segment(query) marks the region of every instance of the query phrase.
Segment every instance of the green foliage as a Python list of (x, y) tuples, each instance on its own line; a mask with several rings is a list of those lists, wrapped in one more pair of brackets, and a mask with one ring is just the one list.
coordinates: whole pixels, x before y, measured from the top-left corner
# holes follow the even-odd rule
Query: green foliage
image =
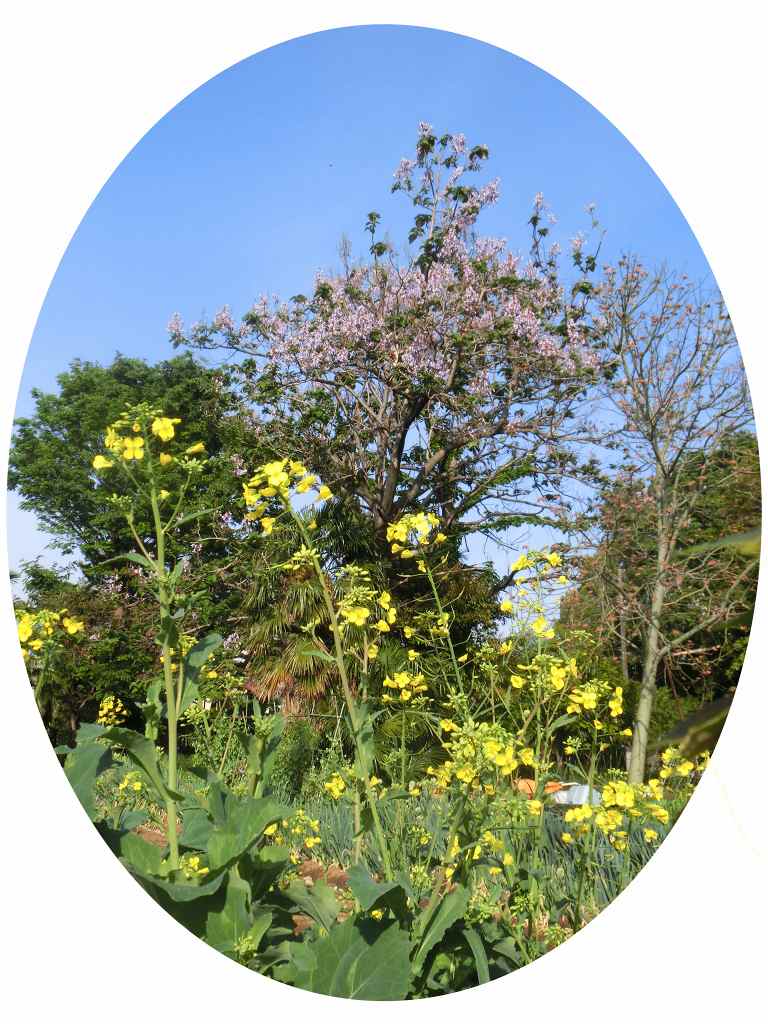
[(82, 621), (86, 628), (56, 652), (56, 671), (50, 674), (44, 718), (52, 743), (71, 742), (81, 722), (95, 720), (101, 699), (110, 694), (118, 696), (131, 713), (131, 724), (139, 725), (141, 720), (137, 709), (144, 699), (148, 678), (157, 671), (157, 647), (151, 635), (152, 610), (116, 577), (99, 583), (69, 580), (65, 569), (43, 567), (34, 561), (23, 564), (19, 580), (26, 598), (16, 602), (17, 609), (28, 611), (67, 609), (68, 614)]
[[(223, 454), (236, 436), (236, 420), (229, 419), (239, 405), (224, 373), (204, 368), (189, 355), (178, 356), (155, 365), (118, 355), (109, 366), (76, 360), (58, 377), (59, 393), (46, 393), (34, 388), (35, 415), (17, 420), (9, 460), (9, 488), (21, 494), (21, 507), (34, 512), (43, 528), (53, 536), (62, 551), (71, 554), (79, 549), (87, 566), (93, 566), (129, 549), (131, 543), (120, 511), (104, 504), (93, 481), (92, 459), (100, 450), (99, 442), (105, 428), (123, 413), (126, 405), (141, 402), (158, 403), (173, 409), (181, 419), (180, 439), (188, 444), (202, 439), (211, 455)], [(189, 495), (191, 511), (216, 504), (220, 497), (232, 497), (238, 492), (228, 459), (221, 459), (219, 472), (196, 483)], [(139, 520), (139, 533), (148, 533), (149, 520)]]
[(328, 934), (306, 944), (290, 969), (281, 975), (281, 980), (293, 982), (297, 986), (313, 992), (340, 997), (373, 1000), (403, 1000), (408, 992), (409, 970), (409, 943), (407, 934), (394, 922), (378, 922), (361, 918), (348, 920), (332, 928)]
[[(88, 469), (96, 441), (83, 436), (84, 491), (66, 474), (62, 504), (48, 512), (65, 543), (78, 544), (92, 561), (112, 550), (126, 562), (107, 595), (107, 577), (89, 566), (89, 582), (76, 584), (36, 565), (27, 570), (29, 600), (67, 605), (88, 620), (91, 679), (86, 706), (115, 668), (95, 645), (114, 633), (129, 638), (134, 667), (97, 725), (78, 725), (74, 748), (58, 748), (77, 797), (125, 868), (168, 913), (214, 948), (254, 970), (311, 992), (370, 1000), (419, 999), (472, 987), (525, 965), (578, 929), (626, 886), (684, 804), (700, 765), (669, 758), (653, 785), (630, 787), (615, 761), (624, 753), (626, 683), (611, 649), (561, 628), (556, 635), (544, 616), (543, 587), (562, 559), (552, 553), (523, 559), (530, 601), (496, 603), (501, 582), (490, 566), (462, 566), (457, 539), (438, 533), (438, 516), (425, 532), (401, 519), (400, 539), (419, 548), (410, 566), (381, 556), (382, 522), (373, 527), (353, 485), (339, 501), (319, 486), (312, 513), (303, 505), (313, 481), (287, 457), (258, 468), (246, 486), (259, 494), (228, 523), (205, 510), (234, 497), (241, 484), (223, 471), (231, 394), (203, 415), (197, 405), (217, 382), (188, 358), (161, 364), (187, 395), (171, 410), (150, 404), (159, 369), (120, 359), (107, 370), (79, 363), (62, 380), (62, 397), (38, 396), (38, 418), (19, 425), (15, 478), (30, 502), (49, 500), (37, 487), (59, 430), (74, 449), (76, 426), (63, 402), (66, 394), (95, 434), (113, 426), (97, 465), (111, 474), (98, 489)], [(498, 487), (516, 486), (537, 468), (520, 455), (487, 482), (471, 476), (465, 507), (481, 514)], [(548, 798), (565, 772), (602, 789), (602, 803), (565, 811)], [(653, 729), (664, 733), (673, 714), (669, 689), (657, 703)], [(440, 503), (448, 507), (460, 492), (445, 458)], [(141, 403), (123, 410), (130, 368), (144, 389)], [(120, 691), (133, 698), (130, 721), (115, 716)], [(74, 650), (63, 689), (82, 687)], [(326, 395), (306, 415), (339, 417)], [(502, 643), (495, 634), (501, 614), (510, 616), (512, 635)], [(438, 257), (438, 237), (424, 243), (425, 266)], [(370, 215), (374, 259), (385, 255)], [(314, 706), (310, 721), (291, 713), (302, 703)], [(429, 135), (424, 153), (448, 144)], [(194, 550), (211, 535), (212, 546), (203, 558)], [(495, 526), (520, 521), (499, 511)], [(331, 300), (321, 285), (317, 303)], [(415, 467), (428, 453), (412, 453)]]
[(320, 740), (318, 734), (307, 721), (299, 719), (288, 722), (277, 751), (271, 773), (272, 787), (286, 799), (293, 801), (297, 798), (302, 789), (308, 772), (312, 765), (314, 756)]

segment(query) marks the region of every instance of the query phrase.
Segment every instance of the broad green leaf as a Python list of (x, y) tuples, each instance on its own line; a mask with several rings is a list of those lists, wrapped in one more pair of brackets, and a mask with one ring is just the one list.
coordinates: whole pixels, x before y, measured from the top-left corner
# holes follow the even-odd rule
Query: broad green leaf
[(196, 643), (188, 652), (184, 658), (185, 672), (185, 676), (189, 674), (198, 674), (209, 658), (212, 653), (222, 644), (223, 639), (218, 633), (212, 633), (207, 635)]
[[(255, 783), (254, 797), (267, 795), (271, 772), (275, 762), (285, 725), (284, 715), (278, 714), (269, 717), (259, 717), (259, 731), (255, 734), (250, 734), (241, 729), (236, 732), (236, 737), (245, 754), (249, 774)], [(270, 730), (265, 735), (265, 729)]]
[(289, 849), (284, 846), (266, 846), (260, 849), (253, 849), (241, 859), (238, 865), (239, 872), (250, 882), (253, 902), (263, 898), (287, 865), (289, 857)]
[(118, 855), (125, 860), (130, 868), (143, 874), (155, 876), (162, 873), (161, 865), (163, 858), (163, 850), (159, 847), (144, 840), (133, 832), (128, 831), (121, 836), (118, 842)]
[(253, 923), (247, 933), (247, 936), (251, 943), (254, 950), (258, 949), (262, 939), (267, 932), (272, 922), (273, 918), (272, 912), (265, 910), (260, 910), (254, 917)]
[(499, 954), (516, 966), (522, 966), (520, 949), (515, 939), (509, 936), (494, 944), (493, 951)]
[(424, 922), (424, 933), (413, 960), (413, 973), (418, 975), (423, 967), (428, 954), (443, 937), (448, 929), (463, 917), (469, 900), (469, 892), (464, 886), (460, 886), (442, 897), (437, 907), (428, 920)]
[(221, 780), (216, 776), (212, 774), (209, 780), (209, 787), (206, 804), (207, 809), (211, 816), (212, 820), (216, 826), (224, 827), (227, 821), (226, 788)]
[(164, 681), (162, 677), (158, 677), (149, 684), (147, 691), (147, 700), (141, 706), (145, 721), (145, 737), (153, 742), (158, 739), (160, 723), (165, 713), (165, 708), (161, 693)]
[(360, 905), (362, 911), (366, 912), (385, 907), (391, 908), (397, 918), (402, 919), (407, 912), (407, 898), (411, 893), (410, 886), (406, 879), (389, 882), (376, 882), (371, 876), (367, 869), (360, 864), (350, 866), (348, 872), (349, 886)]
[(271, 824), (289, 815), (289, 809), (268, 798), (254, 799), (240, 800), (229, 799), (226, 804), (227, 820), (225, 827), (218, 827), (213, 830), (208, 841), (208, 858), (212, 873), (229, 867), (262, 836), (265, 829)]
[(251, 922), (248, 910), (250, 902), (250, 888), (246, 882), (238, 876), (236, 868), (231, 868), (227, 877), (224, 905), (220, 909), (212, 910), (208, 913), (205, 932), (205, 939), (211, 946), (224, 953), (232, 953), (237, 942), (249, 931)]
[(122, 809), (119, 820), (119, 828), (126, 830), (131, 830), (136, 828), (146, 822), (149, 816), (147, 811), (141, 810), (132, 810)]
[(200, 672), (215, 649), (221, 645), (223, 638), (218, 634), (212, 632), (197, 642), (184, 657), (184, 687), (179, 708), (179, 718), (199, 695), (198, 683)]
[(257, 791), (257, 795), (264, 795), (265, 788), (269, 783), (278, 752), (280, 744), (285, 728), (286, 721), (283, 715), (277, 714), (272, 717), (272, 730), (265, 744), (262, 757), (261, 777)]
[(77, 730), (76, 741), (79, 744), (94, 740), (99, 737), (103, 736), (106, 730), (105, 726), (95, 723), (82, 723)]
[(163, 779), (160, 770), (156, 745), (149, 739), (132, 730), (114, 725), (103, 733), (103, 737), (111, 743), (124, 748), (129, 758), (150, 780), (161, 799), (166, 800), (184, 800), (181, 795), (170, 790)]
[[(209, 881), (199, 884), (192, 882), (186, 882), (176, 879), (165, 879), (132, 869), (131, 872), (151, 894), (158, 898), (157, 893), (165, 894), (173, 903), (189, 903), (215, 894), (221, 887), (223, 881), (226, 877), (226, 873), (219, 873)], [(164, 905), (168, 905), (167, 901), (161, 901)]]
[(375, 755), (375, 745), (373, 723), (373, 718), (367, 705), (363, 704), (359, 708), (360, 719), (358, 724), (357, 741), (356, 745), (357, 749), (356, 767), (359, 774), (369, 776), (372, 772)]
[(204, 851), (206, 848), (214, 827), (213, 823), (206, 809), (198, 804), (188, 801), (180, 808), (183, 825), (183, 829), (180, 842), (186, 848)]
[(323, 880), (317, 881), (311, 888), (307, 888), (302, 880), (296, 879), (291, 882), (286, 891), (286, 895), (301, 911), (309, 916), (327, 931), (331, 931), (340, 908), (332, 888)]
[(113, 764), (111, 752), (107, 747), (95, 742), (78, 743), (77, 747), (67, 754), (64, 764), (64, 771), (77, 797), (91, 820), (95, 820), (99, 815), (94, 800), (94, 787), (97, 777), (109, 768)]
[(577, 716), (569, 714), (563, 714), (553, 721), (546, 730), (546, 735), (551, 735), (571, 722), (576, 720)]
[(187, 710), (200, 696), (197, 676), (193, 677), (189, 677), (185, 675), (182, 696), (178, 711), (179, 719)]
[[(343, 923), (330, 929), (328, 934), (312, 941), (302, 955), (300, 964), (295, 962), (295, 984), (306, 990), (337, 997), (376, 1001), (405, 999), (408, 991), (410, 967), (409, 962), (409, 937), (396, 922), (380, 922), (350, 918)], [(307, 955), (310, 951), (315, 955), (313, 964)]]

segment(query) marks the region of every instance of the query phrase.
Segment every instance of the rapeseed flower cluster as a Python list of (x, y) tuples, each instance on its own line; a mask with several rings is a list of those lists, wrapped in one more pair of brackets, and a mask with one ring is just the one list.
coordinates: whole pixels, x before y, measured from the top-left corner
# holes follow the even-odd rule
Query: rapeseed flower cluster
[[(314, 474), (310, 473), (306, 466), (298, 461), (285, 458), (261, 465), (243, 486), (243, 497), (248, 510), (245, 518), (249, 521), (260, 521), (264, 536), (272, 534), (277, 517), (265, 515), (269, 508), (268, 499), (278, 498), (284, 507), (289, 507), (292, 493), (302, 495), (313, 491), (317, 492), (312, 502), (328, 500), (333, 497), (333, 492)], [(309, 524), (312, 529), (314, 525), (314, 521)]]
[(338, 773), (333, 773), (330, 779), (324, 784), (324, 788), (334, 800), (339, 800), (347, 787), (346, 783), (342, 776)]
[(693, 772), (697, 771), (697, 766), (695, 762), (682, 756), (676, 747), (670, 746), (661, 753), (662, 767), (659, 772), (660, 779), (665, 780), (669, 779), (674, 776), (685, 778), (689, 778)]
[(101, 700), (97, 716), (97, 723), (106, 727), (117, 726), (123, 723), (128, 718), (128, 711), (120, 698), (113, 694), (108, 694)]
[[(98, 453), (92, 460), (91, 467), (99, 473), (113, 468), (117, 465), (143, 462), (149, 450), (149, 442), (155, 439), (162, 444), (166, 444), (175, 438), (177, 426), (182, 422), (180, 418), (167, 416), (162, 409), (143, 403), (126, 409), (126, 413), (108, 427), (105, 433), (104, 442), (106, 453)], [(183, 468), (193, 468), (191, 461), (185, 457), (205, 454), (205, 445), (200, 441), (185, 448), (180, 460)], [(162, 449), (158, 455), (159, 466), (166, 467), (179, 458)]]
[(663, 798), (663, 789), (656, 778), (645, 784), (633, 785), (622, 779), (615, 779), (603, 785), (600, 805), (586, 804), (568, 809), (563, 817), (570, 830), (560, 837), (567, 844), (586, 835), (592, 827), (597, 828), (617, 850), (624, 851), (627, 847), (631, 828), (636, 821), (641, 826), (644, 841), (648, 843), (656, 841), (660, 836), (654, 824), (668, 825), (670, 818), (669, 810), (660, 802)]
[[(358, 576), (340, 602), (338, 608), (342, 626), (351, 626), (359, 628), (369, 627), (381, 634), (388, 633), (397, 620), (397, 611), (392, 602), (391, 594), (387, 591), (383, 591), (377, 595), (376, 591), (362, 581), (362, 577)], [(365, 571), (359, 569), (359, 574)]]
[(118, 793), (127, 795), (140, 793), (144, 787), (142, 780), (141, 773), (134, 770), (126, 773), (118, 786)]
[(415, 697), (426, 692), (428, 688), (423, 674), (412, 674), (406, 671), (400, 671), (386, 676), (383, 681), (383, 687), (395, 691), (394, 696), (386, 692), (381, 699), (383, 703), (397, 702), (406, 703)]
[(449, 720), (443, 720), (440, 725), (449, 738), (442, 744), (448, 755), (448, 759), (436, 768), (428, 768), (427, 772), (434, 777), (438, 786), (444, 789), (454, 780), (472, 790), (478, 790), (490, 796), (494, 794), (499, 780), (510, 776), (522, 766), (533, 769), (536, 765), (534, 751), (498, 724), (485, 722), (478, 724), (470, 721), (460, 726)]
[[(448, 536), (438, 530), (440, 523), (439, 517), (432, 512), (419, 512), (406, 515), (387, 528), (386, 536), (391, 545), (391, 552), (398, 555), (405, 560), (417, 557), (420, 550), (425, 550), (434, 545), (443, 544)], [(425, 571), (427, 565), (422, 561), (419, 565), (420, 571)]]
[(195, 880), (205, 877), (209, 872), (209, 868), (203, 864), (201, 856), (197, 854), (186, 853), (181, 857), (179, 866), (187, 880)]
[(55, 646), (68, 637), (76, 636), (84, 631), (85, 623), (75, 617), (67, 614), (67, 608), (56, 611), (42, 608), (36, 612), (17, 612), (17, 632), (25, 660), (31, 655), (38, 655), (45, 649)]
[(267, 827), (264, 834), (270, 839), (274, 845), (286, 846), (290, 847), (289, 857), (292, 864), (298, 864), (303, 854), (310, 852), (321, 844), (322, 840), (319, 835), (320, 825), (319, 820), (310, 818), (303, 809), (299, 808), (291, 817), (283, 819), (280, 823), (276, 822)]

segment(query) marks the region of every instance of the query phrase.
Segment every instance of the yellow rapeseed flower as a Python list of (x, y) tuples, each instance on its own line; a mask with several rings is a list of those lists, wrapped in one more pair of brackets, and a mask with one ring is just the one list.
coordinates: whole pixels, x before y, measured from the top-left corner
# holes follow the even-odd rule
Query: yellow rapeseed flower
[(123, 459), (127, 461), (144, 459), (144, 440), (142, 437), (130, 438), (124, 438), (122, 455)]
[(151, 432), (163, 441), (170, 441), (175, 435), (175, 425), (181, 422), (180, 418), (158, 417), (153, 420), (151, 427)]
[(350, 623), (356, 626), (364, 626), (367, 619), (371, 613), (370, 609), (363, 606), (354, 606), (349, 608), (342, 608), (341, 612), (345, 622)]
[(296, 486), (296, 492), (301, 494), (305, 493), (315, 484), (317, 477), (313, 475), (308, 475), (299, 481)]
[(549, 625), (547, 621), (542, 615), (536, 618), (531, 625), (531, 627), (536, 635), (541, 638), (550, 639), (554, 637), (554, 630)]
[(324, 789), (329, 792), (329, 793), (334, 800), (338, 800), (346, 788), (346, 785), (342, 777), (337, 773), (333, 773), (330, 780), (324, 784)]

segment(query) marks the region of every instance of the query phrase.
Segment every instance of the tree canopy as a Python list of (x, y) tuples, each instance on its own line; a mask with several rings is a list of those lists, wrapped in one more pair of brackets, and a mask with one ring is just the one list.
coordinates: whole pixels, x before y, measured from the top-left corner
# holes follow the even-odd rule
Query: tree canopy
[(109, 366), (75, 359), (67, 371), (58, 376), (58, 394), (32, 389), (35, 414), (16, 420), (9, 461), (8, 487), (21, 495), (21, 508), (33, 511), (60, 551), (72, 555), (78, 548), (87, 567), (121, 554), (130, 547), (122, 517), (98, 497), (92, 463), (105, 428), (120, 416), (126, 405), (142, 401), (161, 402), (180, 418), (179, 435), (190, 440), (203, 440), (212, 456), (221, 456), (221, 469), (198, 482), (191, 499), (216, 504), (215, 498), (236, 495), (237, 484), (227, 457), (227, 439), (239, 431), (239, 400), (225, 373), (205, 368), (188, 353), (154, 364), (118, 354)]
[(205, 350), (221, 348), (240, 358), (239, 371), (254, 408), (253, 437), (274, 447), (277, 455), (300, 459), (339, 495), (353, 499), (369, 523), (380, 552), (386, 548), (386, 527), (411, 508), (436, 511), (446, 531), (460, 537), (476, 532), (498, 537), (510, 526), (558, 519), (561, 480), (574, 465), (570, 443), (581, 436), (575, 406), (597, 366), (595, 339), (585, 300), (591, 289), (586, 279), (595, 262), (577, 252), (580, 282), (568, 293), (559, 282), (555, 252), (543, 246), (548, 230), (539, 196), (531, 218), (534, 246), (527, 262), (509, 251), (504, 240), (474, 234), (476, 218), (498, 197), (498, 180), (476, 187), (466, 181), (489, 157), (485, 146), (469, 147), (463, 135), (436, 135), (430, 125), (421, 123), (414, 159), (400, 161), (392, 188), (407, 197), (417, 210), (408, 240), (413, 249), (401, 259), (388, 242), (378, 240), (379, 213), (369, 213), (370, 260), (333, 275), (319, 274), (311, 297), (299, 293), (286, 302), (261, 298), (237, 325), (226, 306), (212, 321), (185, 328), (177, 315), (170, 324), (174, 343)]

